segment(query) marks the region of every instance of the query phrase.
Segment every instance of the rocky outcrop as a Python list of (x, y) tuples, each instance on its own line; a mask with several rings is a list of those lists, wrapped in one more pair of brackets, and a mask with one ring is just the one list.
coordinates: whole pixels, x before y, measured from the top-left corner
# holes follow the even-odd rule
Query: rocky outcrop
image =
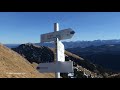
[(39, 46), (28, 43), (26, 44), (22, 44), (16, 48), (12, 48), (12, 49), (24, 57), (30, 62), (32, 63), (33, 62), (39, 63), (46, 62), (53, 62), (54, 58), (54, 55), (52, 51), (48, 48), (43, 46)]

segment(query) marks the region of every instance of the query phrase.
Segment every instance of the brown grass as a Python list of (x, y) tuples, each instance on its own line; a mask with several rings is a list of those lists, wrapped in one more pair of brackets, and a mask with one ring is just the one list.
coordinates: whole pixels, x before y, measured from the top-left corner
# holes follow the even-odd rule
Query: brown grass
[(52, 73), (49, 73), (51, 74), (47, 73), (43, 74), (38, 72), (35, 68), (35, 65), (31, 65), (28, 61), (17, 53), (6, 47), (1, 44), (0, 45), (0, 78), (53, 78), (56, 76)]

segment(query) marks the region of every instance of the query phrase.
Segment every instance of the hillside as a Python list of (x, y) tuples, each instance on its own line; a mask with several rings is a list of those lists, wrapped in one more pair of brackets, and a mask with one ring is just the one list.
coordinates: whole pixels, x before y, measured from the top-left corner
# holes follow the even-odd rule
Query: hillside
[(112, 71), (120, 72), (120, 44), (113, 44), (109, 45), (105, 44), (107, 45), (95, 46), (91, 46), (84, 48), (79, 47), (77, 48), (72, 48), (66, 49), (69, 51), (79, 56), (81, 56), (85, 59), (92, 62), (93, 63), (100, 65), (107, 69), (114, 70)]
[[(54, 48), (50, 48), (43, 46), (39, 46), (29, 43), (25, 44), (22, 44), (16, 48), (11, 48), (15, 51), (21, 55), (25, 58), (31, 63), (35, 63), (34, 62), (38, 64), (41, 63), (49, 62), (53, 62), (54, 60)], [(79, 56), (76, 55), (65, 50), (65, 60), (68, 61), (73, 61), (74, 65), (74, 71), (76, 75), (77, 78), (80, 78), (88, 76), (92, 78), (97, 78), (101, 77), (99, 78), (105, 77), (103, 76), (107, 74), (106, 73), (103, 68), (99, 67), (101, 66), (96, 66), (96, 65), (87, 61)], [(87, 76), (86, 74), (87, 72)]]
[(6, 47), (1, 44), (0, 45), (0, 78), (52, 78), (55, 76), (52, 74), (42, 74), (38, 72), (35, 68), (35, 64), (34, 66), (30, 63), (24, 58), (20, 55), (10, 49)]

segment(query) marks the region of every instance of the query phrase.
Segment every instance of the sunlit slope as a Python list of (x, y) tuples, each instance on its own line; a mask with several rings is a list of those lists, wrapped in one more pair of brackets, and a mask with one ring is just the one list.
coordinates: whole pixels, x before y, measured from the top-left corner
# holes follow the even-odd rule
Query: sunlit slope
[(6, 47), (1, 44), (0, 45), (0, 78), (54, 78), (54, 74), (42, 74), (38, 72), (32, 64), (31, 64), (24, 58), (15, 52), (10, 49)]

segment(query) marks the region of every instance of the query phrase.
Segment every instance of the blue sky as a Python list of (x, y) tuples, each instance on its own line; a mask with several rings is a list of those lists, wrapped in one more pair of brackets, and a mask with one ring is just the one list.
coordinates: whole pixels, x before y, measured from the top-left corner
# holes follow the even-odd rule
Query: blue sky
[(71, 28), (76, 32), (74, 36), (70, 39), (64, 41), (68, 41), (87, 40), (95, 40), (99, 39), (103, 40), (112, 39), (120, 39), (120, 12), (0, 12), (0, 43), (6, 44), (11, 43), (26, 43), (30, 42), (32, 43), (36, 43), (40, 42), (40, 34), (48, 33), (49, 32), (53, 32), (53, 23), (58, 22), (60, 27), (60, 30), (67, 28)]

